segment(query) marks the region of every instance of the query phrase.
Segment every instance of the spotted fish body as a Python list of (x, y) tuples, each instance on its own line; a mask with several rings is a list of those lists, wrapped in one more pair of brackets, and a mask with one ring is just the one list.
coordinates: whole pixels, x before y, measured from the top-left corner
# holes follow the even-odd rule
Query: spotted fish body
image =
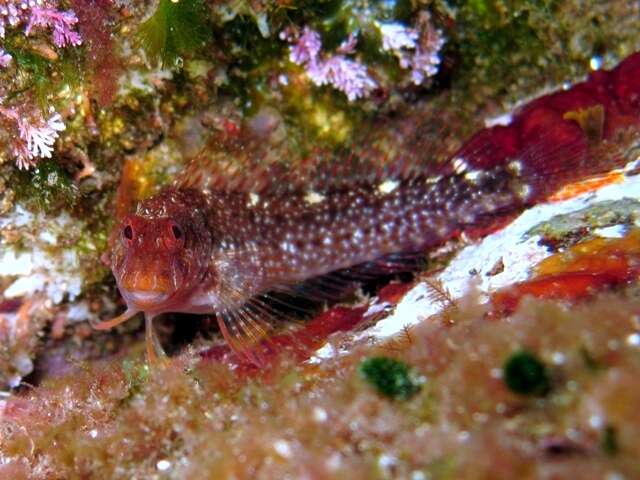
[(601, 155), (601, 146), (621, 128), (636, 125), (640, 108), (640, 56), (634, 55), (611, 72), (600, 72), (571, 90), (544, 97), (523, 108), (508, 126), (488, 128), (475, 135), (450, 161), (442, 166), (401, 169), (389, 176), (352, 173), (347, 179), (309, 183), (304, 187), (285, 189), (265, 185), (266, 174), (255, 174), (256, 181), (245, 178), (232, 188), (216, 175), (207, 173), (207, 163), (188, 170), (176, 184), (139, 204), (135, 212), (123, 220), (111, 257), (112, 269), (129, 310), (124, 314), (99, 326), (108, 329), (142, 310), (147, 317), (149, 355), (157, 345), (151, 327), (152, 317), (165, 312), (216, 313), (222, 332), (234, 348), (250, 356), (251, 345), (261, 340), (267, 328), (262, 320), (271, 314), (268, 306), (259, 300), (260, 295), (333, 272), (371, 262), (382, 262), (391, 255), (422, 252), (467, 230), (518, 211), (541, 200), (563, 184), (598, 172), (622, 161), (615, 154)]

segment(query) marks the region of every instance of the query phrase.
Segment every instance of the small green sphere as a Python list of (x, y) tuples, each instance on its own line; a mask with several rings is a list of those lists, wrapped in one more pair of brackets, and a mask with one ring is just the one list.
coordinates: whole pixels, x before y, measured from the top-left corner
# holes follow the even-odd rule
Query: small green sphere
[(512, 391), (518, 394), (532, 396), (544, 396), (551, 390), (551, 381), (550, 376), (546, 367), (534, 354), (523, 350), (515, 353), (505, 362), (503, 369), (503, 378), (508, 388)]
[(420, 384), (411, 374), (409, 367), (401, 361), (386, 357), (370, 357), (360, 364), (359, 371), (362, 377), (375, 388), (380, 393), (390, 398), (407, 399), (409, 398), (420, 390)]

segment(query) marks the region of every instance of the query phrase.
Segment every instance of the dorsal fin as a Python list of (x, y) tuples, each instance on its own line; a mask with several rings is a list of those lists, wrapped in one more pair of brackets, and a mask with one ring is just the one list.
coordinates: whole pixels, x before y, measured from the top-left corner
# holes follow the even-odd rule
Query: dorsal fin
[[(610, 144), (607, 138), (594, 138), (594, 131), (600, 132), (597, 127), (580, 120), (584, 117), (540, 107), (515, 116), (511, 124), (483, 129), (458, 149), (456, 132), (436, 124), (433, 119), (389, 118), (373, 122), (367, 132), (359, 134), (341, 148), (317, 147), (304, 157), (288, 149), (289, 141), (274, 145), (268, 138), (257, 136), (244, 127), (236, 135), (217, 137), (190, 162), (175, 182), (175, 186), (233, 193), (256, 193), (263, 197), (303, 196), (311, 191), (321, 194), (377, 184), (387, 180), (398, 181), (454, 175), (487, 171), (504, 168), (513, 160), (515, 168), (522, 168), (522, 183), (541, 188), (544, 193), (534, 197), (539, 199), (564, 180), (580, 175), (589, 176), (604, 165), (598, 165), (606, 156), (600, 151), (602, 144)], [(606, 113), (597, 105), (584, 112), (598, 113), (600, 124), (606, 120)], [(609, 166), (618, 163), (609, 161)]]
[[(376, 122), (370, 126), (369, 130), (340, 147), (317, 147), (303, 156), (289, 150), (283, 145), (271, 145), (268, 139), (254, 135), (244, 128), (234, 137), (216, 137), (192, 159), (174, 182), (175, 187), (202, 189), (235, 193), (255, 193), (264, 196), (303, 194), (309, 191), (324, 193), (389, 180), (405, 180), (420, 175), (436, 175), (436, 164), (448, 158), (459, 141), (447, 142), (442, 141), (443, 136), (456, 136), (430, 120), (422, 120), (421, 125), (414, 125), (406, 119), (402, 121), (385, 119)], [(412, 135), (407, 133), (407, 123), (411, 124)], [(405, 135), (403, 143), (396, 141), (401, 135)]]

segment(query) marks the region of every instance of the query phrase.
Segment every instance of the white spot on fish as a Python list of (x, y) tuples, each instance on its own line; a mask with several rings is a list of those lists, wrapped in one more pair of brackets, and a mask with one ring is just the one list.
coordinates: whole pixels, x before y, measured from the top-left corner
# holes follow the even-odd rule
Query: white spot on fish
[(438, 182), (442, 179), (442, 176), (432, 176), (434, 177), (430, 177), (426, 178), (425, 183), (430, 184), (434, 184)]
[(453, 159), (452, 163), (454, 170), (457, 174), (461, 174), (465, 172), (467, 170), (468, 166), (464, 159), (460, 157), (457, 157)]
[(530, 196), (532, 192), (532, 188), (528, 185), (524, 184), (518, 188), (517, 193), (520, 198), (524, 200), (525, 200)]
[(315, 204), (323, 202), (326, 198), (325, 196), (318, 193), (314, 191), (310, 191), (305, 195), (304, 200), (309, 204)]
[(467, 172), (464, 176), (467, 180), (473, 183), (477, 182), (477, 181), (480, 177), (482, 175), (482, 171), (478, 170), (472, 170)]
[(522, 168), (523, 170), (522, 162), (519, 160), (514, 160), (508, 163), (508, 165), (509, 170), (511, 170), (514, 174), (518, 176), (522, 174)]
[(248, 205), (251, 206), (255, 206), (259, 203), (260, 199), (259, 195), (256, 194), (252, 192), (250, 193), (249, 194), (249, 200)]
[(295, 253), (296, 250), (294, 245), (292, 244), (294, 243), (286, 242), (282, 242), (281, 245), (281, 249), (286, 252), (293, 253)]
[(380, 193), (387, 194), (393, 192), (399, 185), (399, 181), (389, 179), (383, 182), (378, 186), (378, 190)]

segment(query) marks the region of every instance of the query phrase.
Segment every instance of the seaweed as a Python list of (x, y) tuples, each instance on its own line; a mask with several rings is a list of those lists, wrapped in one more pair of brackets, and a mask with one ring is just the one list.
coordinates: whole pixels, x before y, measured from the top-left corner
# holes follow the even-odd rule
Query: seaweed
[(408, 365), (401, 361), (386, 357), (379, 356), (366, 359), (360, 364), (359, 371), (361, 376), (381, 394), (390, 398), (405, 400), (410, 398), (421, 389), (421, 385), (413, 375)]
[(160, 0), (157, 9), (145, 22), (141, 24), (138, 33), (139, 42), (146, 52), (151, 62), (158, 62), (164, 67), (180, 68), (182, 64), (182, 57), (191, 55), (203, 47), (208, 37), (208, 27), (207, 23), (208, 13), (202, 0), (184, 0), (176, 3), (170, 0)]
[(55, 159), (44, 159), (38, 163), (34, 170), (30, 172), (20, 171), (15, 172), (13, 185), (18, 199), (22, 199), (28, 205), (45, 212), (52, 212), (63, 208), (70, 209), (75, 205), (78, 199), (78, 189), (69, 175)]
[(504, 366), (504, 376), (505, 382), (508, 388), (515, 393), (528, 396), (545, 396), (551, 389), (551, 381), (549, 373), (546, 366), (532, 353), (524, 350), (515, 353), (507, 360)]

